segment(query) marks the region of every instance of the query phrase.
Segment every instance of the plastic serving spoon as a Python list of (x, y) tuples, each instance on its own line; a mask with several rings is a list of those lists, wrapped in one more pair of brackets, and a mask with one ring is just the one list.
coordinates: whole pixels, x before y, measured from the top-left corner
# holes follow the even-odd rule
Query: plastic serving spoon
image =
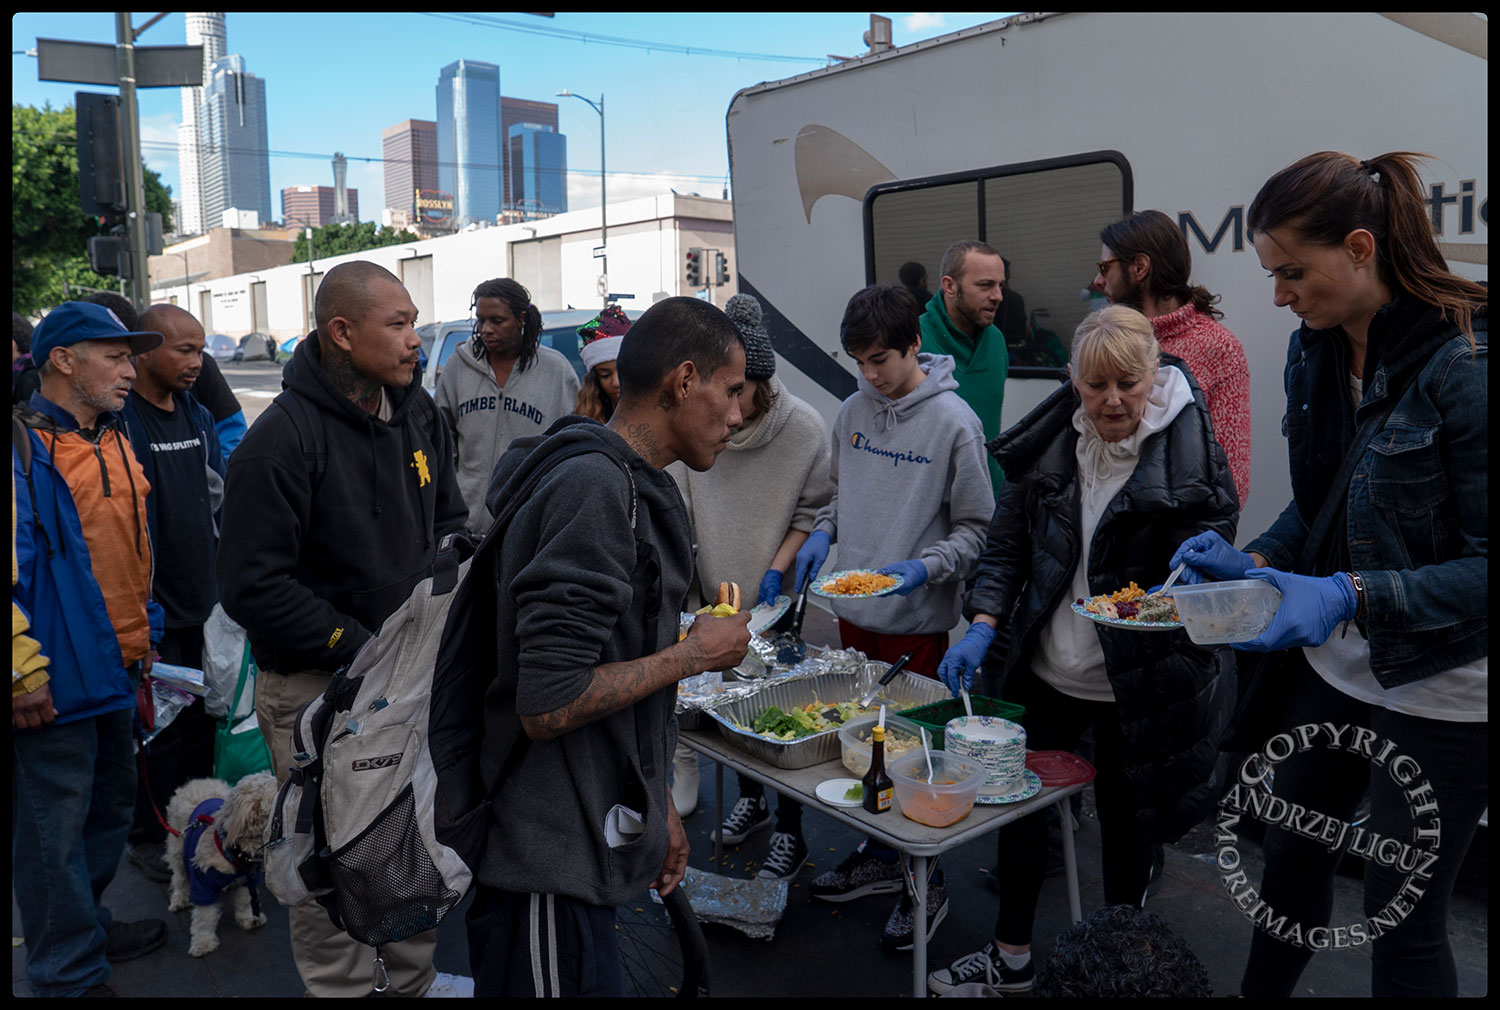
[(973, 713), (970, 697), (966, 688), (960, 687), (960, 694), (965, 711), (967, 716), (972, 717)]
[(931, 785), (933, 777), (933, 770), (931, 760), (928, 736), (928, 732), (925, 727), (919, 727), (927, 768), (927, 783)]
[(1185, 569), (1186, 563), (1185, 561), (1178, 565), (1176, 569), (1172, 572), (1167, 580), (1160, 588), (1149, 594), (1150, 597), (1159, 597), (1164, 595), (1169, 588), (1174, 584)]

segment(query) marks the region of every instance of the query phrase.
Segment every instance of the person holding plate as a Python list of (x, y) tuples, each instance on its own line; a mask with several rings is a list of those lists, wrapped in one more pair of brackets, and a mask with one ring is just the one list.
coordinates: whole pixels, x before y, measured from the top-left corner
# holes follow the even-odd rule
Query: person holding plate
[[(1169, 575), (1163, 559), (1187, 536), (1210, 531), (1233, 540), (1239, 505), (1225, 452), (1215, 438), (1203, 394), (1182, 361), (1162, 353), (1146, 316), (1117, 304), (1088, 315), (1076, 330), (1069, 369), (1071, 380), (988, 446), (1006, 474), (964, 611), (973, 624), (941, 662), (938, 675), (956, 696), (985, 664), (984, 692), (1024, 706), (1029, 749), (1071, 751), (1089, 728), (1094, 731), (1096, 776), (1094, 786), (1102, 839), (1104, 903), (1143, 907), (1154, 843), (1175, 841), (1210, 809), (1224, 788), (1225, 768), (1217, 747), (1235, 702), (1234, 665), (1230, 649), (1194, 645), (1183, 630), (1124, 630), (1085, 620), (1073, 613), (1070, 603), (1136, 583), (1156, 586)], [(1030, 990), (1035, 975), (1030, 953), (1034, 915), (1044, 876), (1045, 820), (1038, 816), (1021, 818), (997, 833), (1000, 907), (991, 943), (929, 975), (929, 988), (940, 995), (968, 982), (982, 982), (1006, 992)]]

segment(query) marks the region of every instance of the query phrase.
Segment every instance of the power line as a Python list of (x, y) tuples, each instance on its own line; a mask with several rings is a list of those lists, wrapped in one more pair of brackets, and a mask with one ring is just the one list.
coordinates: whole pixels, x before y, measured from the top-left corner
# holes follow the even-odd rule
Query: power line
[(671, 52), (694, 56), (705, 56), (743, 60), (774, 62), (811, 63), (821, 66), (827, 62), (824, 58), (781, 55), (716, 49), (650, 41), (512, 21), (486, 15), (419, 12), (431, 17), (456, 21), (479, 26), (534, 35), (659, 52)]

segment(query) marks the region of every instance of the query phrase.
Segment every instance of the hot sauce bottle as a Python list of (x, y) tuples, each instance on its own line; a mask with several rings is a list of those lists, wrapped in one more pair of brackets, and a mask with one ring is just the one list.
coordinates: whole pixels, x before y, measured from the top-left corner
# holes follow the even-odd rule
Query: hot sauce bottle
[(873, 731), (871, 764), (862, 780), (863, 793), (862, 804), (864, 809), (873, 814), (888, 812), (892, 806), (894, 788), (892, 780), (885, 771), (884, 750), (885, 729), (883, 725), (877, 725)]

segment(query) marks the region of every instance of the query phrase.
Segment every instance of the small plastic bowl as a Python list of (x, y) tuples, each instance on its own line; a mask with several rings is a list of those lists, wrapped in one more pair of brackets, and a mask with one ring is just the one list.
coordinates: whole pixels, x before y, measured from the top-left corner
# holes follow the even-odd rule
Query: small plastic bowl
[[(839, 730), (838, 736), (842, 750), (842, 763), (854, 776), (862, 778), (870, 767), (872, 756), (872, 746), (868, 740), (860, 741), (861, 733), (868, 735), (870, 730), (878, 723), (878, 715), (858, 718), (847, 723)], [(914, 751), (921, 753), (920, 728), (914, 721), (888, 714), (886, 718), (886, 759), (887, 769), (898, 757), (904, 757), (907, 752), (893, 753), (891, 746), (891, 730), (897, 730), (918, 740)]]
[(1266, 581), (1250, 579), (1191, 585), (1177, 585), (1170, 591), (1189, 638), (1200, 646), (1244, 642), (1256, 638), (1269, 627), (1280, 603), (1281, 593)]
[(932, 827), (946, 827), (967, 817), (974, 806), (979, 790), (985, 779), (985, 769), (973, 761), (940, 751), (932, 751), (933, 783), (926, 782), (926, 755), (919, 751), (904, 756), (888, 766), (888, 771), (893, 782), (896, 802), (907, 818)]

